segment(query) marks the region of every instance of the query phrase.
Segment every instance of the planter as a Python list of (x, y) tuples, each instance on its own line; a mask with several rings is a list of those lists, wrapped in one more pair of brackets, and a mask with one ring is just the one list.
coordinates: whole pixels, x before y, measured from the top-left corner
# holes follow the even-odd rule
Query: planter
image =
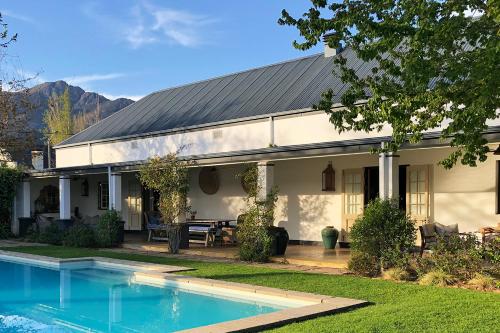
[(180, 237), (180, 243), (179, 248), (182, 249), (188, 249), (189, 247), (189, 224), (187, 223), (179, 223), (181, 224)]
[(125, 221), (118, 221), (119, 226), (118, 229), (117, 238), (118, 244), (122, 244), (124, 241), (124, 229)]
[(346, 249), (350, 248), (350, 243), (348, 242), (339, 242), (339, 246), (340, 248), (344, 248)]
[(339, 231), (332, 226), (326, 226), (321, 232), (323, 243), (325, 249), (334, 249), (336, 245), (338, 239), (339, 233)]
[(19, 220), (19, 236), (23, 237), (26, 236), (28, 229), (32, 226), (33, 226), (36, 221), (34, 218), (28, 217), (20, 217)]
[(269, 234), (272, 238), (271, 250), (271, 254), (272, 256), (276, 255), (280, 256), (285, 254), (289, 239), (289, 235), (285, 228), (281, 227), (270, 226), (268, 229)]

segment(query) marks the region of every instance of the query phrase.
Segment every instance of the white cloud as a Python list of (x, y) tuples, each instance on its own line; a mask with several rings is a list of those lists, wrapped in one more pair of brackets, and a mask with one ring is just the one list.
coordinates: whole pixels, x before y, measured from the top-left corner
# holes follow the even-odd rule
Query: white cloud
[(32, 24), (36, 24), (36, 21), (30, 17), (13, 12), (9, 10), (1, 9), (0, 10), (0, 14), (1, 12), (2, 16), (10, 18), (21, 21)]
[(156, 6), (144, 0), (139, 2), (129, 10), (129, 17), (118, 17), (101, 13), (95, 4), (86, 6), (83, 11), (85, 15), (112, 30), (121, 39), (126, 42), (133, 48), (138, 48), (148, 44), (159, 43), (165, 42), (186, 47), (196, 47), (207, 42), (207, 28), (217, 21), (204, 15), (195, 14), (188, 11)]
[(63, 80), (72, 85), (84, 87), (88, 87), (90, 83), (97, 81), (102, 81), (111, 80), (119, 78), (126, 76), (124, 73), (110, 73), (106, 74), (95, 74), (85, 75), (66, 77), (61, 80)]
[(117, 95), (106, 93), (99, 93), (103, 96), (111, 100), (114, 100), (120, 98), (125, 98), (130, 99), (134, 101), (136, 101), (144, 97), (144, 95), (127, 95), (125, 94), (121, 95)]

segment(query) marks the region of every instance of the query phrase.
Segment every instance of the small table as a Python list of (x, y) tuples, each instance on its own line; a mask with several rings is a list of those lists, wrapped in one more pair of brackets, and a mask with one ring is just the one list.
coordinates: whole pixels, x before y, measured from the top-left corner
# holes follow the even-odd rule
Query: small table
[(486, 241), (487, 242), (490, 240), (487, 238), (500, 237), (500, 227), (498, 224), (497, 227), (484, 227), (480, 229), (480, 232), (482, 236), (482, 242), (484, 245)]

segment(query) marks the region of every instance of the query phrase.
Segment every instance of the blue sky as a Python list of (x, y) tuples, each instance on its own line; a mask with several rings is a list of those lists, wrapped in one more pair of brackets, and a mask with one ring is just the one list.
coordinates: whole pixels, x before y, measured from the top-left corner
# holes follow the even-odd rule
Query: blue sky
[(8, 50), (11, 66), (26, 77), (39, 72), (35, 83), (63, 79), (90, 91), (95, 91), (113, 98), (119, 96), (137, 98), (157, 90), (263, 65), (303, 56), (321, 51), (321, 45), (307, 52), (296, 51), (290, 43), (299, 36), (295, 28), (279, 26), (276, 22), (283, 7), (296, 15), (309, 8), (309, 0), (264, 0), (242, 1), (219, 0), (215, 1), (201, 0), (168, 1), (152, 0), (118, 0), (84, 1), (54, 0), (0, 0), (0, 10), (10, 31), (19, 33), (18, 41)]

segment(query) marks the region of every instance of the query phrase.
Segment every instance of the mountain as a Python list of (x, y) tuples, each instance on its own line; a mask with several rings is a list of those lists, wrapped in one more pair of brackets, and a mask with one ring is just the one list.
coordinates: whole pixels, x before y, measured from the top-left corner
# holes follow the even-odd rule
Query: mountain
[(48, 98), (54, 94), (61, 95), (68, 87), (72, 106), (72, 114), (77, 115), (81, 113), (85, 113), (94, 112), (97, 107), (97, 102), (99, 99), (99, 108), (102, 119), (135, 102), (126, 98), (119, 98), (114, 100), (110, 100), (103, 96), (93, 92), (87, 92), (79, 87), (70, 85), (64, 81), (57, 81), (55, 82), (46, 82), (30, 88), (29, 93), (29, 101), (33, 106), (34, 109), (31, 115), (31, 126), (36, 129), (40, 129), (44, 127), (43, 120), (43, 113), (47, 110)]

